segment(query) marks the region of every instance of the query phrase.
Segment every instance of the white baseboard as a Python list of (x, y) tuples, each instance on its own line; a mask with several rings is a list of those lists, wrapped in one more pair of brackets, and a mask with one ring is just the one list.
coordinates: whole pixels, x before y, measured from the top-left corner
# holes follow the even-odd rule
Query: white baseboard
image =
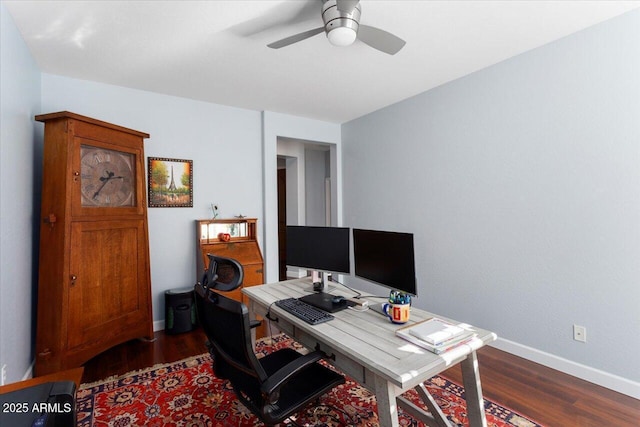
[(166, 329), (165, 328), (165, 320), (159, 320), (153, 322), (153, 330), (154, 332), (158, 331)]
[(22, 381), (24, 381), (33, 378), (33, 371), (35, 364), (35, 360), (33, 360), (21, 380)]
[(603, 371), (556, 356), (503, 338), (497, 338), (499, 339), (489, 345), (493, 347), (573, 376), (615, 391), (640, 400), (640, 383)]

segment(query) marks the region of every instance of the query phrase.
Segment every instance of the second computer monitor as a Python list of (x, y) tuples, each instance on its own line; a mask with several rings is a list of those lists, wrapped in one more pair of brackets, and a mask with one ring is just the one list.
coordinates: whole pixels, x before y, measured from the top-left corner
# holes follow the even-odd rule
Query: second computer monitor
[(414, 252), (413, 234), (405, 233), (357, 229), (353, 229), (355, 275), (362, 278), (379, 284), (389, 288), (413, 295), (417, 295)]

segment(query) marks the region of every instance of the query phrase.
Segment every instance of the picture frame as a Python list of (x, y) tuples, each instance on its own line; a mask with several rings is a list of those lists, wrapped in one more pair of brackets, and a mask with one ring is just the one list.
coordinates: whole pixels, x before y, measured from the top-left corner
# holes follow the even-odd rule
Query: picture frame
[(148, 157), (148, 207), (193, 207), (193, 161), (189, 160), (158, 157)]

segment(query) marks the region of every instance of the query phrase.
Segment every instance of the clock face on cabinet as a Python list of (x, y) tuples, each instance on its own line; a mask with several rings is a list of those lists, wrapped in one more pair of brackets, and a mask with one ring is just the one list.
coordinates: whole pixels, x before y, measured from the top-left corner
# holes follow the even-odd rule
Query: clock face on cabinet
[(108, 207), (130, 207), (136, 205), (135, 187), (135, 154), (85, 145), (81, 145), (81, 206)]

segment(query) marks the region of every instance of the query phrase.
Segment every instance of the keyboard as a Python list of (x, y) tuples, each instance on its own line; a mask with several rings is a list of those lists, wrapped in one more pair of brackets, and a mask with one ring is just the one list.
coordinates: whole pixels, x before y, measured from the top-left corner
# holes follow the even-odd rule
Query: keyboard
[(294, 298), (289, 298), (287, 299), (279, 300), (275, 302), (276, 306), (277, 306), (310, 324), (314, 325), (334, 319), (334, 316), (311, 305)]

